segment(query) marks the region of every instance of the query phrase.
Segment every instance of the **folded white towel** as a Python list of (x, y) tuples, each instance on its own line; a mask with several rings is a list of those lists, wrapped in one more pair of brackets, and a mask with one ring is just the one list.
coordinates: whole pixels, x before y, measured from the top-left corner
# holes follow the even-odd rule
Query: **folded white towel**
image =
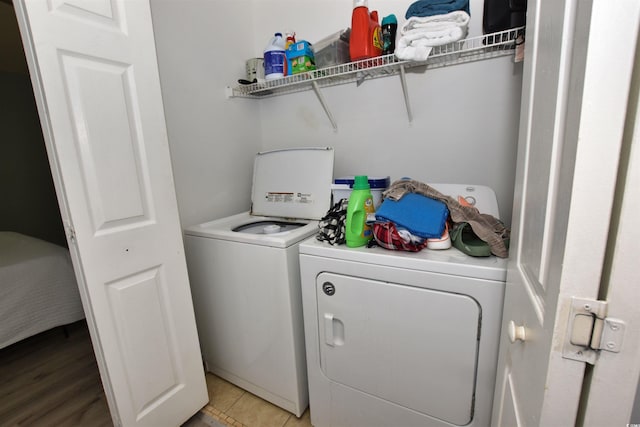
[(469, 16), (465, 11), (454, 11), (447, 14), (424, 17), (410, 17), (401, 28), (395, 51), (396, 56), (401, 60), (406, 60), (423, 61), (427, 59), (433, 46), (438, 46), (460, 40), (466, 37), (468, 32)]

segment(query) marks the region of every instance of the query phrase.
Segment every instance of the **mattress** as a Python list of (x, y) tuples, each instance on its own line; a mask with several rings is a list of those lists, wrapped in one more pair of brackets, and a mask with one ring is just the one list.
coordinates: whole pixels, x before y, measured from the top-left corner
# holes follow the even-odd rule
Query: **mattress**
[(69, 252), (66, 248), (35, 238), (14, 232), (0, 232), (0, 349), (23, 339), (54, 327), (75, 322), (84, 318), (84, 314)]

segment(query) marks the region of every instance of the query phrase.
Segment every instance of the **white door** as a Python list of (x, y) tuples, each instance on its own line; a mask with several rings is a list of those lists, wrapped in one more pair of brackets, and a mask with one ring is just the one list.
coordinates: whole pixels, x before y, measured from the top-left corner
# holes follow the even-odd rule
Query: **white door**
[[(506, 290), (501, 343), (492, 424), (498, 426), (567, 426), (576, 424), (586, 363), (563, 357), (572, 296), (597, 300), (602, 276), (614, 196), (640, 14), (637, 1), (537, 1), (529, 1), (528, 11), (525, 68), (513, 224), (513, 234)], [(611, 43), (612, 33), (619, 40), (629, 40), (629, 43)]]
[(584, 426), (626, 425), (631, 422), (638, 425), (640, 418), (630, 420), (640, 372), (640, 312), (637, 305), (640, 289), (638, 285), (638, 251), (640, 247), (640, 229), (637, 224), (638, 214), (640, 208), (640, 137), (640, 57), (636, 57), (635, 83), (630, 95), (630, 105), (620, 167), (619, 182), (611, 230), (610, 253), (601, 291), (608, 304), (608, 316), (625, 321), (625, 330), (619, 353), (602, 351), (589, 378), (589, 390), (584, 419)]
[(32, 78), (57, 193), (102, 379), (115, 425), (177, 426), (206, 404), (207, 395), (196, 330), (177, 209), (160, 88), (149, 1), (81, 0), (14, 0)]

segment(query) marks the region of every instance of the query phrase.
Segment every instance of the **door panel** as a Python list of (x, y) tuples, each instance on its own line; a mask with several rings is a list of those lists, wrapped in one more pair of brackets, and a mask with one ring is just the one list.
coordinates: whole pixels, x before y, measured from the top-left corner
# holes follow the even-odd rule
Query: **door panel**
[(107, 293), (118, 336), (118, 346), (124, 360), (124, 366), (136, 412), (141, 416), (148, 410), (153, 408), (155, 402), (165, 399), (180, 390), (184, 375), (180, 368), (180, 359), (176, 351), (178, 345), (174, 328), (167, 320), (171, 318), (170, 304), (166, 299), (166, 283), (159, 268), (155, 268), (120, 279), (107, 284)]
[(61, 14), (66, 14), (70, 17), (81, 19), (86, 22), (91, 21), (95, 23), (108, 25), (114, 27), (119, 27), (119, 23), (115, 16), (118, 9), (118, 3), (112, 0), (97, 0), (93, 1), (75, 0), (50, 0), (51, 10)]
[(520, 427), (522, 424), (518, 418), (519, 412), (516, 407), (516, 402), (512, 399), (515, 397), (513, 381), (513, 377), (507, 372), (506, 379), (505, 388), (505, 392), (504, 396), (508, 399), (504, 402), (502, 417), (499, 423), (500, 426), (511, 427)]
[(532, 19), (526, 36), (527, 52), (531, 55), (528, 59), (526, 69), (529, 86), (522, 89), (529, 92), (524, 98), (523, 107), (527, 101), (528, 122), (522, 122), (521, 127), (522, 146), (519, 155), (525, 158), (526, 164), (521, 172), (520, 204), (518, 210), (519, 216), (514, 222), (519, 225), (517, 252), (518, 265), (514, 271), (529, 296), (529, 303), (538, 317), (538, 322), (542, 324), (545, 314), (545, 292), (547, 288), (546, 266), (551, 253), (548, 246), (554, 231), (554, 214), (553, 210), (556, 206), (559, 156), (563, 142), (558, 133), (557, 123), (564, 112), (564, 86), (567, 82), (561, 78), (561, 68), (564, 64), (564, 53), (558, 48), (545, 50), (544, 45), (554, 42), (565, 18), (565, 2), (548, 2), (538, 1), (529, 5), (534, 12), (538, 7), (540, 15), (555, 17), (547, 21)]
[[(321, 273), (316, 280), (321, 367), (326, 376), (333, 381), (433, 417), (459, 425), (466, 425), (472, 420), (475, 389), (481, 312), (478, 303), (469, 296), (329, 273)], [(326, 286), (333, 286), (336, 293), (326, 292)]]
[(145, 1), (16, 1), (15, 5), (28, 59), (52, 171), (90, 331), (109, 405), (116, 425), (176, 426), (185, 421), (206, 403), (207, 395), (186, 268), (161, 97), (149, 4)]
[(82, 170), (89, 207), (96, 232), (150, 220), (151, 214), (148, 202), (148, 172), (141, 157), (143, 132), (140, 127), (139, 110), (136, 93), (131, 90), (136, 87), (132, 68), (124, 64), (83, 56), (73, 55), (62, 52), (60, 56), (68, 99), (75, 136), (77, 155), (83, 166)]

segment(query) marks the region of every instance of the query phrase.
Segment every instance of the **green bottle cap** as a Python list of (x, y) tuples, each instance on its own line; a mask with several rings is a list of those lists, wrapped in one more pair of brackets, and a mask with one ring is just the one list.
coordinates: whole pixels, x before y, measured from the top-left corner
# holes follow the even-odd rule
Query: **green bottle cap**
[(368, 177), (365, 175), (361, 175), (359, 176), (355, 176), (354, 181), (353, 190), (359, 190), (370, 189), (370, 186), (368, 181)]

